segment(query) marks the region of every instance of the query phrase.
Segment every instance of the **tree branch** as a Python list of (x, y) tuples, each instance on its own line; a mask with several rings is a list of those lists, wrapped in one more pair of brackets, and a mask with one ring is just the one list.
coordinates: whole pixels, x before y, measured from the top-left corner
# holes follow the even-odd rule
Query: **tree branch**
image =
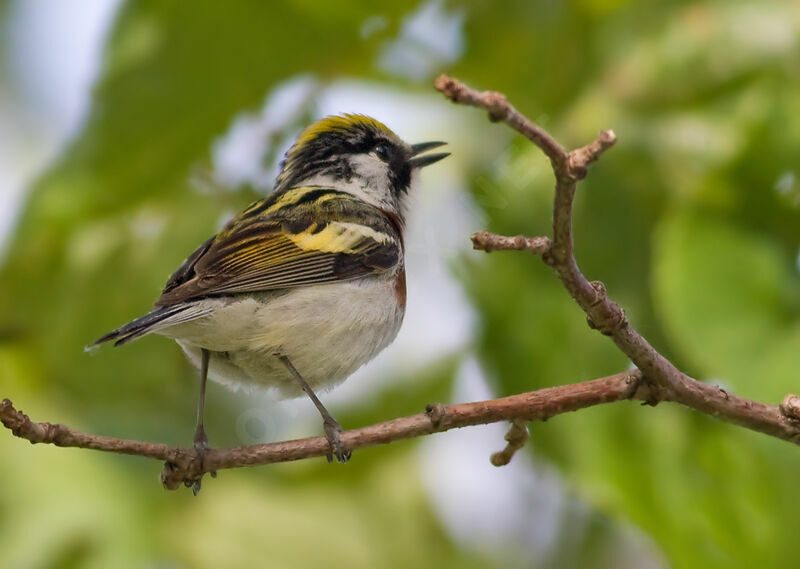
[(652, 405), (661, 400), (673, 401), (753, 430), (800, 444), (800, 398), (789, 394), (780, 407), (757, 402), (736, 396), (685, 375), (648, 343), (631, 325), (620, 307), (607, 296), (605, 285), (599, 281), (590, 282), (579, 269), (574, 253), (572, 226), (572, 206), (578, 182), (586, 176), (589, 165), (617, 141), (613, 131), (602, 131), (596, 140), (583, 147), (568, 153), (552, 140), (549, 134), (523, 117), (509, 104), (504, 96), (490, 91), (479, 92), (453, 78), (443, 75), (435, 81), (435, 87), (453, 102), (474, 106), (488, 111), (492, 121), (502, 120), (536, 144), (551, 160), (556, 181), (553, 216), (553, 238), (548, 249), (545, 237), (506, 237), (483, 231), (472, 236), (473, 246), (488, 252), (501, 249), (527, 249), (542, 256), (543, 260), (554, 269), (565, 288), (586, 314), (589, 326), (610, 337), (621, 351), (643, 372), (645, 380), (651, 385)]
[[(448, 405), (430, 405), (427, 412), (397, 419), (342, 433), (341, 440), (351, 450), (447, 431), (456, 428), (511, 420), (524, 421), (542, 421), (563, 413), (597, 405), (631, 398), (646, 399), (649, 395), (646, 387), (640, 386), (641, 374), (636, 370), (589, 381), (550, 388), (488, 401)], [(33, 422), (7, 399), (0, 402), (0, 420), (14, 435), (28, 440), (32, 443), (48, 443), (64, 447), (78, 447), (123, 454), (137, 455), (166, 461), (161, 483), (168, 489), (177, 489), (182, 483), (191, 487), (204, 473), (218, 470), (291, 461), (326, 455), (330, 451), (326, 437), (316, 437), (273, 443), (223, 449), (209, 449), (203, 458), (193, 448), (172, 447), (163, 444), (113, 438), (83, 433), (63, 425)]]
[[(531, 140), (550, 160), (556, 180), (555, 188), (552, 237), (507, 237), (483, 231), (472, 236), (473, 247), (489, 252), (500, 250), (523, 250), (538, 255), (555, 271), (565, 288), (586, 314), (590, 326), (609, 336), (638, 369), (603, 378), (486, 401), (450, 405), (430, 404), (426, 412), (344, 432), (340, 437), (347, 448), (356, 449), (441, 432), (455, 428), (511, 420), (506, 448), (491, 457), (495, 465), (506, 464), (527, 439), (526, 422), (544, 420), (566, 412), (626, 399), (638, 399), (653, 405), (660, 401), (673, 401), (702, 412), (800, 445), (800, 397), (789, 394), (779, 406), (752, 401), (688, 377), (654, 349), (630, 324), (621, 308), (608, 297), (603, 282), (586, 280), (575, 259), (572, 226), (572, 206), (578, 182), (587, 175), (588, 166), (616, 142), (613, 131), (604, 131), (591, 143), (570, 152), (561, 147), (546, 131), (518, 112), (501, 93), (479, 92), (450, 77), (440, 76), (435, 87), (454, 102), (473, 106), (486, 110), (491, 121), (502, 121)], [(7, 399), (0, 402), (0, 420), (14, 435), (32, 442), (142, 456), (165, 461), (161, 483), (170, 490), (182, 485), (195, 486), (205, 473), (225, 469), (297, 460), (326, 455), (329, 451), (326, 437), (317, 437), (259, 445), (209, 450), (203, 454), (194, 449), (87, 434), (59, 424), (33, 422)]]

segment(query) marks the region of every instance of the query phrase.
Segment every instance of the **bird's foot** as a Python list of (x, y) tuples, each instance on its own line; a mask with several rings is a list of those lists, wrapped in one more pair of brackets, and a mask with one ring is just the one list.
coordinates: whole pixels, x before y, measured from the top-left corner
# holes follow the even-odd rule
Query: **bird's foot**
[(324, 420), (324, 430), (329, 443), (330, 449), (326, 456), (329, 463), (333, 461), (334, 456), (338, 462), (343, 464), (349, 461), (353, 453), (341, 440), (340, 434), (344, 431), (340, 424), (331, 418), (330, 420)]
[[(192, 488), (193, 495), (197, 496), (201, 488), (202, 479), (204, 474), (204, 462), (209, 449), (209, 442), (204, 430), (203, 425), (198, 425), (194, 437), (194, 448), (197, 453), (200, 462), (201, 474), (195, 479), (186, 484)], [(212, 478), (216, 478), (216, 471), (208, 471)]]

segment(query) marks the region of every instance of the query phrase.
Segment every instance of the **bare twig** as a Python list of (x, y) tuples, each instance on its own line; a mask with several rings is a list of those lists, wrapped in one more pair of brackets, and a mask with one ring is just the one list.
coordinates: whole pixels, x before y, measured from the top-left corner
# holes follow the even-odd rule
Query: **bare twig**
[(502, 236), (490, 233), (487, 231), (482, 231), (472, 235), (471, 238), (474, 249), (489, 252), (500, 250), (528, 250), (537, 255), (544, 256), (548, 254), (551, 246), (550, 240), (546, 237), (540, 237), (528, 238), (521, 235), (510, 237)]
[(507, 100), (504, 94), (492, 91), (479, 92), (469, 88), (461, 82), (446, 75), (441, 75), (436, 79), (434, 87), (453, 102), (482, 108), (487, 111), (492, 122), (504, 122), (528, 138), (544, 152), (555, 166), (561, 167), (569, 157), (567, 151), (543, 129), (518, 112)]

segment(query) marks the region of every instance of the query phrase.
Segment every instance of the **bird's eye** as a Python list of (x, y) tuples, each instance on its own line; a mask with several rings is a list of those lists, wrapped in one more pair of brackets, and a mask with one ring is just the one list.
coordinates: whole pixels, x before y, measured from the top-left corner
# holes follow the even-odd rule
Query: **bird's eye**
[(388, 161), (390, 157), (390, 149), (388, 145), (384, 143), (379, 143), (375, 148), (375, 153), (381, 160)]

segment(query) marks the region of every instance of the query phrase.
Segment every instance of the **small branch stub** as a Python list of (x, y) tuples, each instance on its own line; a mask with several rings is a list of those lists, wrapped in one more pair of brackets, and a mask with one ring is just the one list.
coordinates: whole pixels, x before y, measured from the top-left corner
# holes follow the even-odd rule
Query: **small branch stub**
[(426, 413), (430, 419), (432, 428), (435, 430), (439, 429), (445, 416), (445, 410), (444, 406), (440, 403), (436, 402), (426, 406)]
[(568, 162), (568, 169), (572, 177), (577, 180), (584, 179), (588, 171), (588, 166), (599, 158), (600, 155), (616, 143), (617, 138), (613, 130), (603, 130), (596, 139), (585, 146), (577, 149), (569, 153)]
[(495, 466), (503, 466), (509, 464), (515, 453), (522, 448), (529, 438), (530, 434), (526, 423), (521, 420), (514, 420), (509, 430), (504, 437), (507, 442), (506, 447), (502, 450), (491, 455), (490, 462)]
[(781, 413), (793, 422), (800, 422), (800, 396), (793, 394), (788, 394), (784, 399), (780, 406)]

